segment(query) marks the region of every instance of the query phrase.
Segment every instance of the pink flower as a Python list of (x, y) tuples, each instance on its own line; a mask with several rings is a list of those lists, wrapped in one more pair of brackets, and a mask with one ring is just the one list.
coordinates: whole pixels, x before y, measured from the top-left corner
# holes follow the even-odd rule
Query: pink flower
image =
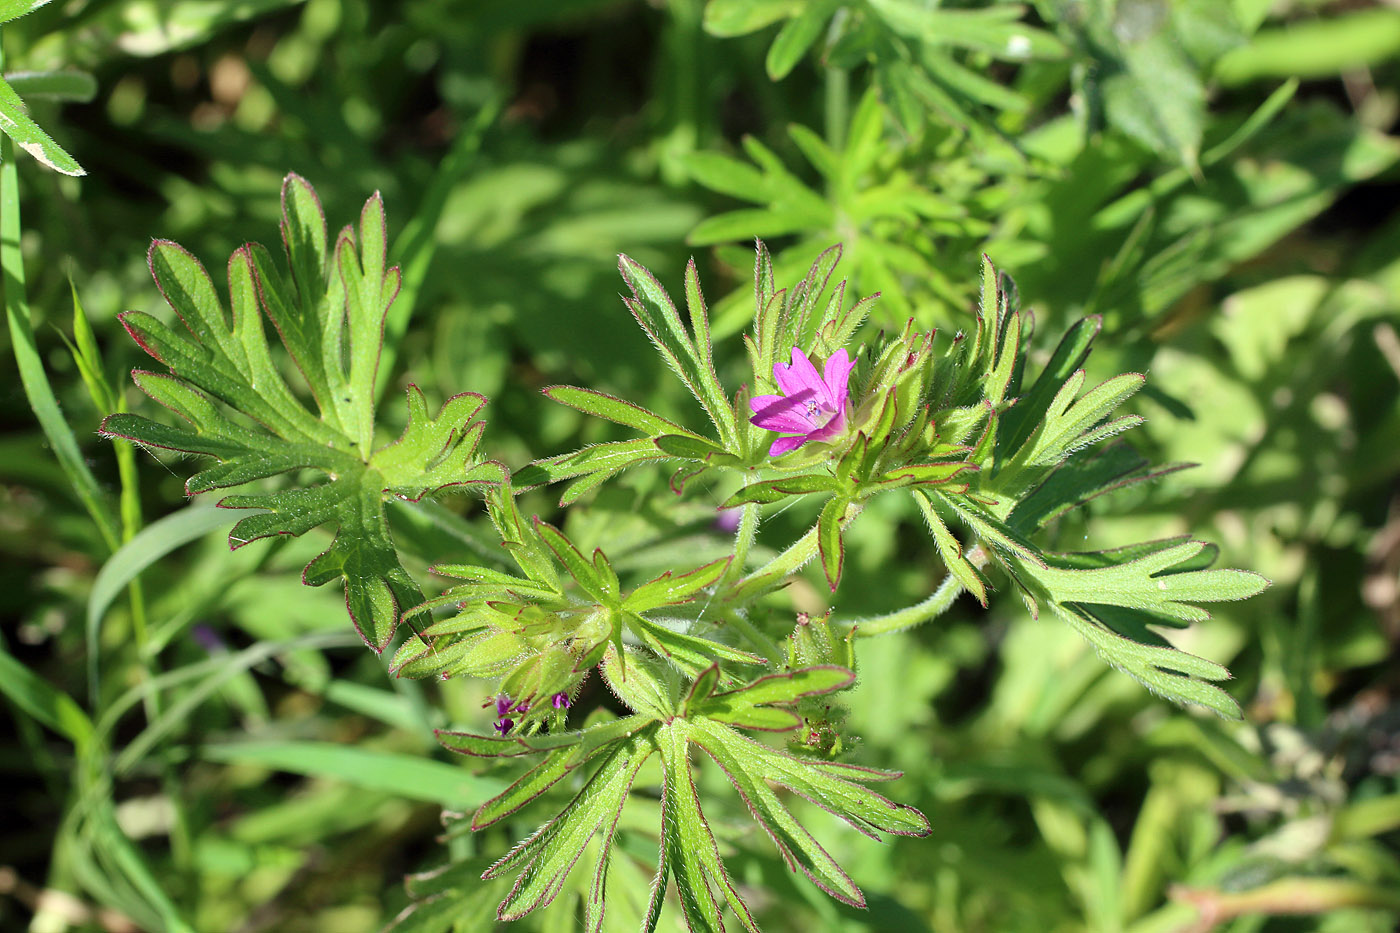
[(774, 364), (774, 377), (783, 395), (758, 395), (749, 401), (754, 413), (751, 422), (758, 427), (794, 436), (779, 437), (770, 447), (769, 455), (775, 457), (796, 449), (810, 441), (825, 441), (839, 434), (845, 427), (849, 378), (854, 365), (845, 349), (836, 350), (825, 362), (822, 376), (800, 348), (793, 347), (790, 364)]

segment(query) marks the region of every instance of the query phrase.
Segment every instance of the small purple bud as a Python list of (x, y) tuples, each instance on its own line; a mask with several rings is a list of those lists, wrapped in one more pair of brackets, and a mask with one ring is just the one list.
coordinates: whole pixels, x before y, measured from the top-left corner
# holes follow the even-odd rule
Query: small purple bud
[(529, 702), (523, 701), (514, 706), (511, 712), (517, 712), (523, 715), (524, 714), (528, 713), (530, 706)]
[(552, 700), (552, 704), (555, 709), (568, 709), (570, 706), (570, 701), (566, 692), (560, 692), (553, 695)]
[(714, 521), (713, 526), (716, 531), (732, 534), (738, 530), (742, 516), (742, 510), (737, 508), (720, 511)]
[(216, 630), (209, 625), (200, 623), (191, 628), (191, 638), (209, 654), (220, 654), (227, 653), (227, 646)]
[(493, 725), (500, 735), (505, 736), (514, 726), (514, 721), (509, 718), (503, 718), (497, 720)]

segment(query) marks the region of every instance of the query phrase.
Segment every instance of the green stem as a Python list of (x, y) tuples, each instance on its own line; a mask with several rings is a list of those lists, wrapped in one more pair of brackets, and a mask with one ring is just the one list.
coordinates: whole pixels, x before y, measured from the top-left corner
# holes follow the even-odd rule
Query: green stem
[[(845, 136), (849, 118), (850, 79), (848, 70), (829, 66), (824, 69), (824, 98), (826, 139), (832, 149), (839, 153), (845, 148)], [(843, 27), (846, 12), (843, 8), (833, 16), (830, 27), (833, 35)]]
[(741, 575), (756, 538), (760, 516), (760, 506), (754, 502), (743, 506), (739, 526), (736, 533), (734, 553), (730, 563), (718, 583), (717, 588), (721, 590)]
[(731, 585), (729, 592), (723, 598), (724, 604), (733, 605), (746, 603), (756, 598), (769, 588), (813, 559), (818, 551), (818, 528), (814, 525), (803, 536), (766, 564)]
[(933, 619), (948, 609), (962, 591), (962, 586), (952, 574), (948, 574), (933, 593), (920, 603), (886, 614), (855, 620), (850, 624), (856, 629), (857, 637), (867, 637), (900, 631)]
[(781, 666), (787, 660), (780, 644), (756, 626), (739, 610), (727, 610), (722, 616), (726, 625), (742, 635), (773, 664)]
[[(819, 527), (815, 525), (799, 539), (765, 565), (732, 584), (722, 600), (728, 608), (748, 603), (769, 590), (817, 556), (819, 549)], [(853, 503), (840, 523), (842, 529), (848, 527), (864, 508), (864, 503)]]
[(1175, 886), (1168, 892), (1171, 899), (1192, 904), (1206, 917), (1218, 924), (1240, 916), (1287, 916), (1316, 915), (1349, 908), (1359, 909), (1400, 910), (1400, 894), (1393, 889), (1342, 878), (1293, 877), (1280, 879), (1248, 890), (1227, 892), (1214, 889)]
[[(129, 542), (143, 527), (139, 482), (134, 445), (123, 440), (114, 440), (114, 453), (117, 464), (120, 489), (118, 501), (122, 544)], [(148, 679), (153, 675), (149, 665), (153, 659), (150, 645), (147, 609), (143, 584), (138, 576), (127, 587), (132, 618), (133, 636), (143, 678)], [(148, 721), (161, 715), (161, 697), (153, 692), (145, 705)], [(117, 411), (126, 411), (125, 399), (118, 399)]]

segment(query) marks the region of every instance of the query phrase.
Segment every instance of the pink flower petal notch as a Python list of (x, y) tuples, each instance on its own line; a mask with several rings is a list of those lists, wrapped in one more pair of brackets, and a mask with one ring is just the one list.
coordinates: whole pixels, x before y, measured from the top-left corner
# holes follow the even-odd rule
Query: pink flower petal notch
[(770, 446), (769, 455), (776, 457), (797, 449), (807, 442), (829, 440), (844, 431), (848, 400), (848, 383), (854, 364), (845, 348), (838, 350), (827, 359), (820, 375), (812, 362), (800, 348), (793, 347), (790, 363), (774, 365), (774, 378), (782, 394), (754, 396), (749, 403), (755, 413), (750, 420), (756, 426), (783, 434)]

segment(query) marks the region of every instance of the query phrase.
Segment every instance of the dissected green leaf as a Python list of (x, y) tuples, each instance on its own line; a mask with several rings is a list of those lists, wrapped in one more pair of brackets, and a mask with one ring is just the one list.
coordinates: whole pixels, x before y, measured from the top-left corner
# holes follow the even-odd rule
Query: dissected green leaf
[(480, 873), (490, 865), (490, 859), (480, 857), (449, 863), (435, 869), (405, 876), (405, 887), (412, 903), (395, 917), (384, 929), (393, 933), (448, 933), (456, 929), (483, 929), (495, 922), (495, 901), (507, 890), (504, 878), (484, 885), (480, 878)]
[(595, 871), (594, 900), (600, 905), (604, 895), (603, 884), (617, 821), (624, 802), (641, 766), (656, 750), (650, 735), (643, 733), (625, 739), (613, 746), (592, 778), (559, 816), (543, 826), (485, 872), (482, 877), (488, 880), (509, 871), (520, 870), (516, 882), (498, 908), (497, 917), (502, 920), (515, 920), (552, 901), (559, 892), (568, 873), (596, 833), (602, 831), (602, 844)]
[(668, 294), (652, 274), (638, 263), (624, 255), (619, 259), (619, 269), (633, 294), (633, 299), (624, 299), (627, 306), (669, 365), (704, 408), (722, 439), (730, 444), (735, 437), (734, 415), (728, 399), (715, 374), (713, 367), (697, 348), (696, 341), (681, 319)]
[(1033, 466), (1048, 466), (1059, 462), (1072, 453), (1140, 424), (1142, 420), (1139, 416), (1126, 416), (1110, 421), (1103, 421), (1121, 402), (1138, 391), (1146, 381), (1142, 374), (1130, 373), (1114, 377), (1076, 398), (1084, 380), (1084, 373), (1080, 369), (1067, 380), (1051, 402), (1043, 419), (1026, 444), (1013, 458), (1017, 463)]
[[(1198, 162), (1205, 121), (1205, 90), (1195, 67), (1180, 50), (1180, 42), (1167, 25), (1148, 24), (1141, 29), (1125, 26), (1115, 28), (1112, 33), (1123, 40), (1109, 59), (1101, 83), (1105, 112), (1111, 123), (1138, 141), (1163, 154), (1174, 158), (1193, 172)], [(1148, 21), (1150, 17), (1125, 16), (1124, 21)]]
[(552, 400), (589, 414), (631, 427), (650, 435), (690, 433), (683, 428), (666, 419), (632, 403), (592, 390), (569, 386), (552, 386), (542, 390), (544, 394)]
[(1132, 484), (1152, 480), (1192, 466), (1188, 464), (1169, 464), (1149, 469), (1149, 461), (1126, 443), (1116, 442), (1086, 456), (1069, 459), (1060, 465), (1037, 487), (1018, 502), (1008, 517), (1008, 524), (1026, 534), (1097, 497)]
[(922, 491), (915, 491), (913, 495), (930, 530), (936, 546), (948, 572), (983, 605), (987, 605), (986, 585), (977, 571), (964, 555), (962, 547), (938, 514), (927, 494)]
[[(121, 320), (138, 344), (171, 371), (169, 375), (138, 371), (132, 377), (147, 394), (187, 422), (177, 428), (133, 414), (117, 413), (105, 418), (101, 432), (143, 444), (213, 457), (221, 462), (192, 476), (185, 485), (190, 494), (241, 485), (301, 470), (315, 470), (323, 476), (318, 484), (227, 496), (221, 506), (261, 510), (237, 523), (229, 534), (233, 548), (270, 535), (299, 535), (326, 523), (336, 526), (334, 542), (303, 573), (308, 586), (343, 579), (348, 611), (366, 643), (379, 652), (388, 646), (402, 611), (422, 603), (422, 591), (399, 562), (383, 507), (387, 497), (415, 500), (450, 487), (497, 483), (505, 478), (500, 465), (475, 459), (483, 424), (474, 420), (486, 401), (470, 392), (448, 400), (434, 416), (417, 387), (408, 386), (408, 422), (400, 438), (375, 449), (374, 386), (384, 316), (397, 291), (399, 270), (385, 268), (386, 227), (381, 199), (372, 196), (361, 215), (358, 243), (348, 227), (328, 251), (324, 219), (313, 191), (305, 181), (291, 174), (283, 185), (283, 231), (292, 268), (291, 282), (276, 270), (265, 250), (250, 246), (236, 250), (228, 265), (230, 316), (200, 262), (174, 243), (157, 240), (149, 252), (151, 274), (188, 333), (182, 333), (140, 310), (125, 313)], [(293, 394), (271, 354), (262, 320), (264, 313), (275, 324), (322, 413), (314, 414)]]
[(1105, 661), (1132, 676), (1149, 689), (1177, 703), (1197, 705), (1211, 710), (1228, 719), (1241, 719), (1239, 704), (1224, 691), (1210, 682), (1230, 679), (1230, 672), (1221, 665), (1170, 647), (1155, 645), (1122, 635), (1095, 620), (1086, 607), (1065, 606), (1055, 602), (1055, 611), (1093, 645)]
[(594, 599), (604, 602), (617, 599), (615, 593), (610, 597), (604, 584), (604, 580), (593, 563), (586, 559), (574, 544), (560, 530), (536, 518), (535, 523), (538, 534), (563, 565), (576, 582)]
[(1196, 603), (1247, 599), (1270, 585), (1266, 578), (1246, 570), (1204, 570), (1214, 553), (1202, 542), (1178, 538), (1107, 552), (1047, 556), (1044, 566), (1018, 564), (1017, 575), (1037, 597), (1047, 600), (1055, 611), (1092, 644), (1107, 662), (1133, 676), (1148, 688), (1175, 701), (1205, 706), (1231, 719), (1240, 717), (1236, 702), (1211, 682), (1230, 678), (1225, 667), (1176, 649), (1147, 626), (1205, 621), (1210, 615)]
[(644, 462), (668, 459), (650, 438), (601, 443), (588, 446), (574, 452), (537, 461), (515, 472), (513, 479), (519, 488), (552, 483), (564, 479), (598, 473), (609, 475)]
[(1200, 602), (1241, 600), (1256, 595), (1269, 585), (1261, 575), (1249, 571), (1222, 569), (1178, 571), (1178, 567), (1206, 549), (1206, 542), (1178, 539), (1165, 542), (1159, 549), (1139, 556), (1100, 552), (1089, 566), (1086, 561), (1072, 561), (1073, 556), (1047, 555), (1044, 566), (1025, 564), (1021, 570), (1057, 603), (1099, 604), (1133, 609), (1187, 622), (1205, 621), (1210, 613), (1194, 604)]
[(1076, 321), (1065, 333), (1034, 384), (1004, 413), (1002, 427), (998, 436), (998, 458), (1004, 458), (1021, 447), (1044, 418), (1054, 398), (1071, 375), (1083, 366), (1092, 344), (1102, 325), (1100, 317), (1093, 316)]
[(735, 508), (748, 503), (771, 503), (780, 501), (791, 496), (822, 492), (835, 492), (838, 487), (833, 477), (825, 474), (814, 473), (788, 476), (779, 479), (759, 481), (746, 485), (729, 497), (719, 508), (724, 509)]
[(624, 670), (616, 653), (603, 664), (604, 678), (636, 715), (595, 725), (580, 733), (514, 738), (439, 732), (444, 746), (472, 755), (515, 755), (534, 750), (546, 753), (544, 759), (477, 812), (472, 825), (481, 828), (520, 808), (567, 775), (597, 760), (595, 768), (568, 806), (484, 873), (488, 880), (514, 870), (520, 874), (498, 910), (499, 919), (516, 919), (548, 903), (560, 892), (571, 869), (586, 854), (593, 860), (594, 878), (586, 906), (585, 929), (596, 930), (603, 914), (604, 882), (618, 815), (644, 761), (656, 753), (662, 767), (660, 846), (657, 872), (647, 913), (654, 926), (670, 878), (674, 878), (687, 925), (693, 930), (723, 931), (722, 908), (728, 906), (745, 930), (758, 931), (752, 915), (725, 867), (702, 807), (689, 753), (696, 744), (720, 765), (785, 859), (835, 898), (857, 906), (865, 904), (862, 892), (781, 801), (777, 788), (787, 788), (833, 813), (863, 833), (928, 834), (929, 823), (918, 810), (892, 802), (862, 785), (895, 778), (897, 774), (790, 755), (742, 737), (727, 722), (746, 728), (769, 728), (763, 713), (773, 714), (786, 730), (795, 728), (800, 718), (771, 704), (787, 705), (847, 688), (855, 678), (848, 669), (825, 664), (766, 676), (719, 693), (722, 675), (717, 664), (698, 672), (682, 700), (677, 675), (634, 651)]

